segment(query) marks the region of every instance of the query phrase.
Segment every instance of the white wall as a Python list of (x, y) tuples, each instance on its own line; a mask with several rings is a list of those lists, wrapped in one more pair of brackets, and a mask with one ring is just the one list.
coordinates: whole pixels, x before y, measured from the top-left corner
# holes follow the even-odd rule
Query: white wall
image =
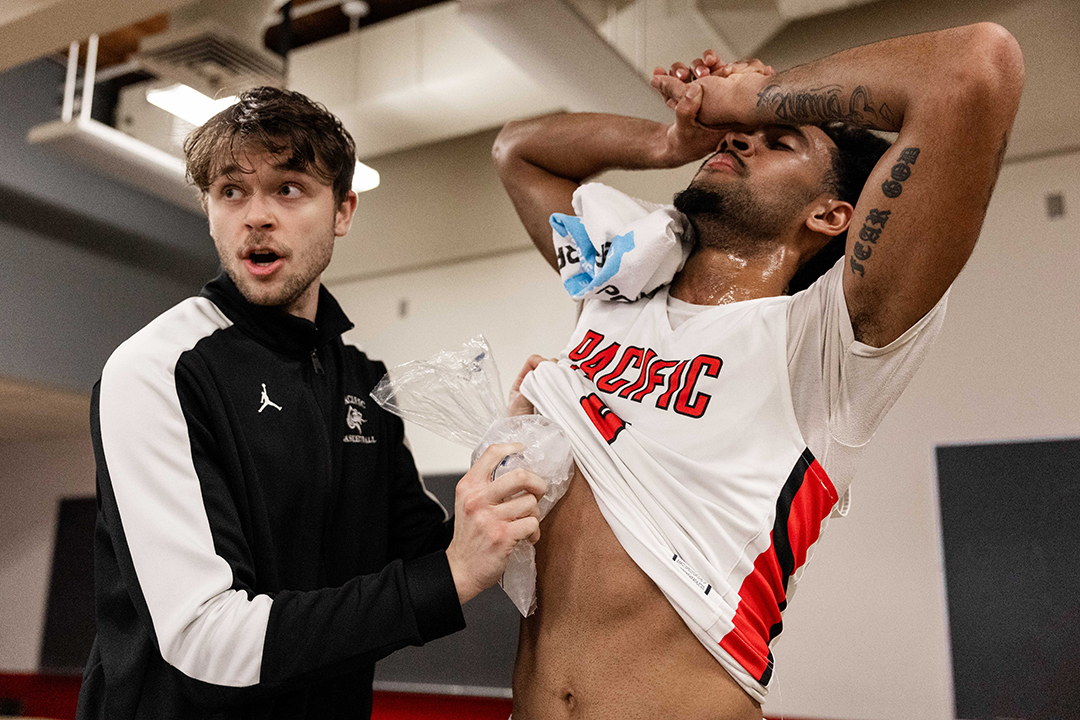
[[(559, 353), (571, 333), (576, 315), (576, 304), (561, 290), (556, 273), (532, 250), (486, 259), (333, 286), (334, 293), (357, 326), (348, 336), (358, 342), (372, 357), (382, 360), (391, 368), (406, 361), (427, 358), (441, 350), (454, 348), (477, 334), (483, 334), (491, 346), (502, 380), (503, 398), (527, 358), (534, 353), (552, 357)], [(425, 473), (458, 472), (468, 469), (471, 448), (462, 447), (411, 424), (408, 433), (419, 469)], [(406, 317), (399, 316), (403, 302), (407, 306)]]
[(38, 442), (0, 445), (0, 484), (3, 500), (0, 504), (0, 672), (32, 673), (37, 672), (56, 530), (56, 517), (60, 498), (94, 495), (94, 462), (88, 423), (83, 427), (72, 427), (70, 435)]
[(488, 130), (467, 136), (365, 160), (382, 175), (379, 188), (360, 194), (354, 222), (348, 235), (338, 240), (333, 261), (323, 276), (329, 284), (489, 256), (531, 247), (493, 169), (490, 152), (497, 130)]
[[(6, 380), (68, 391), (64, 395), (88, 397), (105, 359), (120, 342), (168, 307), (199, 288), (119, 261), (108, 248), (77, 247), (48, 235), (57, 218), (43, 218), (40, 228), (0, 221), (0, 371)], [(94, 495), (88, 412), (51, 434), (62, 439), (0, 445), (0, 671), (32, 672), (37, 670), (59, 498), (71, 495)], [(173, 252), (187, 243), (213, 253), (203, 220), (25, 144), (27, 128), (52, 117), (62, 70), (45, 59), (0, 74), (0, 183), (64, 212), (60, 224), (66, 226), (77, 213), (146, 241), (148, 247)], [(70, 418), (70, 405), (65, 402), (56, 414)], [(0, 402), (9, 413), (14, 404)]]

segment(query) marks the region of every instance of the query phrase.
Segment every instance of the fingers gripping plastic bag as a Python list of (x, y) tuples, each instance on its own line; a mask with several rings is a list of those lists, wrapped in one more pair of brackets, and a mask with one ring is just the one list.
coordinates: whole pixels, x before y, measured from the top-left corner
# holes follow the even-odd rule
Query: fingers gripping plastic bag
[[(508, 457), (495, 472), (495, 477), (517, 467), (527, 468), (546, 481), (549, 489), (538, 504), (538, 515), (541, 520), (567, 490), (573, 459), (569, 440), (558, 425), (538, 415), (508, 416), (497, 368), (484, 336), (476, 336), (457, 349), (441, 351), (427, 360), (409, 362), (391, 369), (370, 393), (374, 400), (385, 409), (449, 439), (473, 448), (472, 464), (489, 445), (517, 441), (525, 446), (522, 451)], [(523, 539), (514, 548), (500, 584), (524, 617), (530, 615), (536, 608), (536, 580), (535, 547)]]

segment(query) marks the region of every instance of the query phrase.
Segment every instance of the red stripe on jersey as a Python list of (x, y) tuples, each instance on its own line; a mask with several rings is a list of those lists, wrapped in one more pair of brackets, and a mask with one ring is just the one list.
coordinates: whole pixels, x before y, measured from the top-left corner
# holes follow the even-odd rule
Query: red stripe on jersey
[(767, 676), (771, 674), (768, 640), (771, 628), (781, 621), (780, 603), (784, 597), (782, 573), (771, 543), (769, 549), (759, 555), (755, 562), (753, 571), (745, 578), (739, 592), (740, 602), (733, 620), (734, 628), (721, 640), (720, 645), (741, 666), (763, 684), (767, 684)]
[(823, 469), (807, 448), (791, 473), (777, 501), (776, 518), (770, 537), (770, 546), (755, 559), (753, 570), (744, 580), (739, 591), (740, 600), (733, 622), (734, 628), (720, 642), (721, 647), (762, 684), (767, 686), (772, 674), (772, 659), (768, 645), (782, 630), (782, 612), (786, 607), (788, 578), (805, 563), (808, 550), (819, 537), (821, 524), (838, 500), (836, 491)]
[(797, 494), (788, 519), (788, 538), (795, 557), (795, 568), (801, 567), (805, 564), (807, 551), (820, 538), (821, 524), (839, 500), (838, 495), (831, 481), (815, 458), (806, 471), (802, 487)]

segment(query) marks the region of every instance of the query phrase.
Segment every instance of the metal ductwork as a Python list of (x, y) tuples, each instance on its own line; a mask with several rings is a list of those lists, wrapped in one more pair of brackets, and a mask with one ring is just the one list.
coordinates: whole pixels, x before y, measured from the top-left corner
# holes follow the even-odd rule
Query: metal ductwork
[[(91, 36), (80, 104), (76, 95), (76, 43), (69, 53), (69, 68), (62, 119), (30, 129), (28, 140), (54, 149), (124, 183), (192, 210), (199, 210), (198, 194), (186, 184), (181, 149), (182, 140), (192, 126), (147, 102), (147, 90), (180, 84), (189, 86), (211, 98), (224, 97), (255, 85), (285, 85), (285, 60), (261, 47), (266, 16), (275, 13), (274, 0), (201, 0), (171, 12), (167, 31), (141, 38), (138, 50), (123, 65), (95, 74), (97, 37)], [(108, 77), (133, 77), (116, 90), (116, 112), (90, 114), (95, 84)]]
[(287, 67), (283, 58), (263, 48), (264, 19), (275, 12), (275, 0), (200, 0), (170, 14), (169, 29), (163, 33), (142, 38), (139, 51), (132, 60), (159, 78), (188, 85), (210, 97), (234, 94), (241, 89), (258, 85), (284, 86)]

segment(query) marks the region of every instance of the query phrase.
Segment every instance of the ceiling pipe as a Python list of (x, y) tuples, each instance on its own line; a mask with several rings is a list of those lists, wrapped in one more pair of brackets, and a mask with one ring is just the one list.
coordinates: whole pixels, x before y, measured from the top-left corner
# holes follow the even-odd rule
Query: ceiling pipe
[(670, 111), (649, 85), (647, 78), (606, 41), (591, 24), (566, 3), (559, 0), (460, 0), (462, 16), (469, 24), (569, 109), (574, 111), (605, 112), (646, 118), (662, 122), (670, 122)]

